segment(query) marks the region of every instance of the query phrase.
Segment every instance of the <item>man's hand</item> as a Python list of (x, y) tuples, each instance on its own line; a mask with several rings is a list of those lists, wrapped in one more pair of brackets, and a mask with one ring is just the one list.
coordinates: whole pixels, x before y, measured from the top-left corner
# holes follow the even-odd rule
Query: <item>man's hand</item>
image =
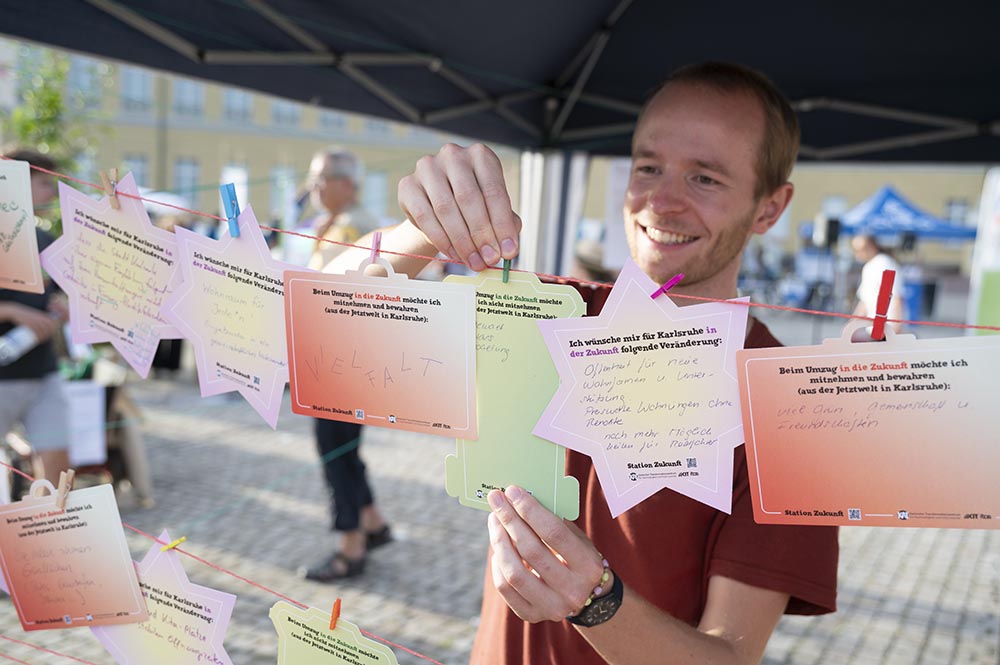
[(480, 143), (464, 148), (453, 144), (445, 144), (436, 155), (423, 157), (417, 163), (416, 172), (399, 181), (398, 202), (403, 212), (437, 249), (454, 260), (464, 261), (473, 270), (480, 271), (497, 263), (501, 258), (512, 259), (519, 253), (518, 235), (521, 229), (521, 219), (513, 212), (503, 175), (501, 162), (495, 153)]
[(44, 311), (38, 310), (15, 302), (7, 302), (0, 306), (0, 320), (6, 320), (17, 326), (24, 325), (31, 329), (40, 341), (44, 341), (51, 337), (57, 330), (60, 323)]
[(492, 490), (487, 497), (492, 510), (488, 520), (492, 550), (491, 569), (494, 586), (514, 612), (527, 622), (558, 621), (581, 610), (604, 573), (601, 557), (595, 547), (575, 525), (556, 516), (545, 508), (526, 491), (516, 486), (510, 486), (506, 491)]

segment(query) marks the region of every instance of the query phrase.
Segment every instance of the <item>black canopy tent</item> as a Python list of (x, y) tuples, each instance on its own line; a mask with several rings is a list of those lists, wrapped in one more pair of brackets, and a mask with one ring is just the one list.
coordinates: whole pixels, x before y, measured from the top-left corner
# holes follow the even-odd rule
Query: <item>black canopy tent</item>
[(1000, 23), (1000, 4), (994, 0), (959, 0), (946, 4), (917, 0), (907, 3), (770, 1), (762, 3), (678, 3), (653, 0), (171, 0), (0, 0), (0, 32), (11, 36), (255, 90), (313, 104), (429, 126), (445, 131), (522, 148), (627, 155), (631, 131), (642, 100), (667, 72), (680, 64), (707, 59), (739, 61), (766, 72), (794, 102), (803, 126), (802, 159), (949, 162), (1000, 162), (1000, 64), (994, 27)]

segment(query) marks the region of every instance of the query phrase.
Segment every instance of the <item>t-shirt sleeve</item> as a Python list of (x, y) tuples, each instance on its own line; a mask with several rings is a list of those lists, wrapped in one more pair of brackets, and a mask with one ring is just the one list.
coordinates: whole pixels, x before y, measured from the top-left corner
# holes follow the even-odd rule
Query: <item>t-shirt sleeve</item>
[(732, 515), (723, 516), (716, 535), (717, 541), (709, 565), (708, 575), (721, 575), (757, 587), (787, 593), (791, 596), (785, 613), (811, 615), (830, 613), (836, 610), (837, 567), (839, 554), (838, 531), (837, 527), (815, 526), (764, 525), (754, 523), (744, 449), (741, 445), (736, 451), (738, 458), (734, 475), (734, 490)]

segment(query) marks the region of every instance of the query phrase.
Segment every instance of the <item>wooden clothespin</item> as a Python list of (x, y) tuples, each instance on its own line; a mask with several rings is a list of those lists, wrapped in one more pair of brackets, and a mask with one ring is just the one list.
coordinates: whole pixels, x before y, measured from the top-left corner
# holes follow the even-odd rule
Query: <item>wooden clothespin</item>
[(240, 234), (238, 222), (238, 218), (240, 214), (240, 209), (236, 194), (235, 185), (231, 183), (220, 185), (220, 191), (225, 212), (228, 222), (230, 237), (237, 238)]
[(664, 284), (654, 291), (650, 296), (651, 299), (654, 299), (660, 295), (667, 292), (683, 279), (686, 276), (682, 273), (678, 273)]
[(161, 547), (161, 552), (167, 551), (175, 548), (186, 541), (186, 536), (182, 536)]
[(376, 263), (379, 257), (382, 234), (381, 230), (374, 233), (371, 249), (370, 258), (370, 263)]
[(118, 175), (118, 168), (115, 167), (110, 170), (110, 177), (108, 171), (101, 171), (100, 174), (105, 191), (110, 201), (111, 205), (114, 210), (121, 210), (120, 202), (117, 195)]
[(58, 486), (55, 497), (56, 506), (59, 510), (64, 511), (69, 492), (72, 490), (75, 475), (75, 471), (71, 469), (67, 471), (61, 471)]
[(871, 336), (872, 340), (881, 341), (885, 338), (885, 327), (895, 276), (895, 270), (883, 270), (882, 279), (876, 304), (876, 310), (873, 322)]
[(336, 629), (337, 624), (341, 611), (341, 598), (337, 597), (335, 601), (332, 608), (330, 626), (330, 630), (332, 631)]
[(510, 270), (512, 261), (509, 259), (504, 259), (503, 264), (502, 271), (503, 269), (502, 277), (502, 281), (504, 284), (508, 283)]

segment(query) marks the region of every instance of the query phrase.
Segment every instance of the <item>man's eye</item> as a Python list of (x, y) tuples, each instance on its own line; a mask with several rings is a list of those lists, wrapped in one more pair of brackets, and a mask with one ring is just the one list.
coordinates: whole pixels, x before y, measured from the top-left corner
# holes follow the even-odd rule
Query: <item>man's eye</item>
[(636, 172), (646, 174), (656, 174), (656, 167), (649, 165), (640, 165), (636, 167)]
[(704, 175), (695, 175), (695, 180), (698, 184), (707, 185), (711, 185), (718, 184), (718, 181), (708, 176)]

